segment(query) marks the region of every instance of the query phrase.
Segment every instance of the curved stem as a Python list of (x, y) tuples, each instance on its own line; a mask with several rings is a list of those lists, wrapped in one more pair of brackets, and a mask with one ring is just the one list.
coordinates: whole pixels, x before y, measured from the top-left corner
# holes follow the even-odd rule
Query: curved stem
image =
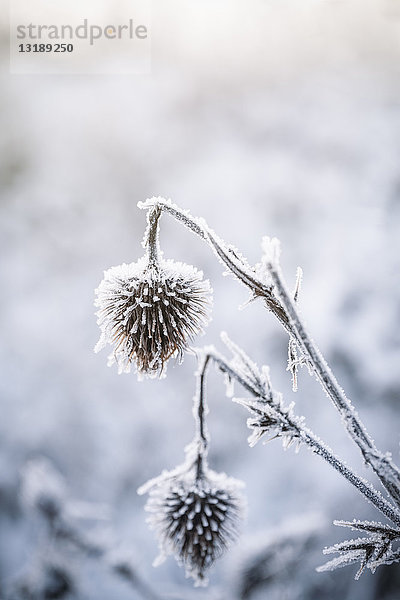
[[(345, 478), (366, 498), (383, 514), (394, 523), (400, 527), (400, 512), (388, 502), (372, 485), (361, 478), (350, 469), (338, 458), (333, 454), (332, 450), (328, 447), (309, 429), (298, 423), (298, 421), (285, 414), (285, 419), (289, 424), (292, 430), (296, 432), (297, 436), (311, 451), (320, 456)], [(260, 390), (252, 384), (250, 380), (243, 376), (234, 369), (224, 357), (215, 351), (208, 350), (207, 353), (208, 358), (214, 361), (220, 368), (225, 373), (236, 380), (240, 385), (254, 396), (265, 402), (270, 402), (270, 395), (266, 394), (260, 394)], [(260, 409), (259, 413), (261, 416), (262, 412)], [(257, 409), (252, 408), (255, 412)]]
[(162, 198), (153, 198), (137, 204), (139, 208), (147, 210), (157, 207), (171, 215), (209, 244), (219, 259), (233, 274), (238, 279), (249, 288), (254, 296), (263, 297), (269, 310), (273, 312), (288, 333), (291, 334), (291, 329), (290, 324), (283, 309), (280, 305), (279, 301), (273, 294), (272, 287), (259, 279), (256, 274), (246, 263), (243, 258), (239, 257), (231, 248), (227, 247), (224, 243), (208, 226), (204, 219), (196, 219), (191, 216), (188, 211), (183, 211), (176, 206)]

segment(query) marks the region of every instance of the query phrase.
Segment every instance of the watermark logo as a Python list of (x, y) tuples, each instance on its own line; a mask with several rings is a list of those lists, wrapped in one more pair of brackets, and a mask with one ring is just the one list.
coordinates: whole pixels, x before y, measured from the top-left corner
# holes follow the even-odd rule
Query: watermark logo
[(149, 0), (114, 0), (112, 4), (100, 1), (84, 0), (72, 6), (68, 0), (24, 0), (11, 0), (10, 11), (10, 71), (15, 74), (116, 73), (142, 74), (151, 72), (151, 17)]
[(88, 19), (84, 19), (82, 24), (75, 27), (67, 24), (55, 25), (50, 25), (29, 23), (28, 25), (16, 25), (17, 39), (29, 42), (48, 39), (60, 41), (73, 40), (89, 40), (90, 45), (101, 39), (122, 39), (127, 38), (131, 40), (135, 39), (144, 40), (148, 38), (148, 29), (146, 25), (136, 25), (131, 17), (127, 24), (109, 25), (103, 26), (95, 24), (89, 24)]

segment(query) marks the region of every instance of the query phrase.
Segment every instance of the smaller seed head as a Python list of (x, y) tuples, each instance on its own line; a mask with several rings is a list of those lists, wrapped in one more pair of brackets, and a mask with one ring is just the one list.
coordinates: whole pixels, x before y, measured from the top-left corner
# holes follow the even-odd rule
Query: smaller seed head
[(151, 488), (146, 508), (151, 514), (148, 521), (159, 537), (161, 554), (162, 559), (168, 555), (174, 555), (178, 563), (185, 567), (186, 575), (195, 579), (195, 585), (207, 585), (206, 572), (225, 551), (231, 542), (235, 541), (238, 535), (238, 524), (243, 515), (244, 501), (239, 489), (244, 484), (223, 474), (218, 474), (206, 467), (201, 478), (197, 479), (194, 474), (194, 470), (176, 477), (164, 476)]

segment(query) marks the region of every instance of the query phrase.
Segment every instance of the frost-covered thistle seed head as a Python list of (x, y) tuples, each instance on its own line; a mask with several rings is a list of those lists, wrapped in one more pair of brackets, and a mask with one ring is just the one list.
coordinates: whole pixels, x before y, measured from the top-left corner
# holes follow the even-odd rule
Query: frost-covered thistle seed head
[(200, 480), (190, 475), (174, 478), (164, 478), (150, 490), (150, 496), (145, 509), (151, 513), (148, 520), (151, 527), (156, 530), (160, 542), (161, 558), (173, 554), (180, 565), (185, 566), (186, 574), (195, 580), (195, 585), (207, 585), (205, 574), (212, 565), (238, 536), (238, 524), (243, 515), (244, 501), (239, 491), (242, 483), (223, 474), (218, 474), (207, 468)]
[(103, 279), (96, 292), (95, 306), (99, 309), (97, 313), (101, 336), (95, 348), (96, 353), (110, 343), (114, 348), (108, 364), (117, 363), (119, 372), (129, 372), (133, 363), (139, 375), (155, 377), (165, 374), (165, 365), (170, 357), (175, 356), (181, 360), (189, 342), (200, 333), (208, 322), (212, 299), (212, 292), (208, 281), (203, 279), (202, 272), (189, 265), (160, 258), (160, 252), (158, 246), (158, 219), (161, 211), (154, 208), (148, 215), (148, 226), (143, 243), (146, 249), (146, 255), (137, 262), (113, 267), (106, 271)]
[(159, 539), (161, 552), (160, 560), (172, 553), (180, 565), (185, 567), (186, 575), (193, 577), (196, 585), (204, 585), (208, 582), (204, 574), (223, 553), (231, 541), (235, 540), (238, 534), (238, 525), (244, 511), (244, 499), (239, 490), (243, 483), (228, 477), (223, 473), (217, 473), (209, 469), (207, 461), (209, 438), (206, 425), (206, 417), (208, 410), (205, 393), (206, 370), (210, 362), (207, 352), (197, 352), (198, 367), (196, 374), (196, 392), (194, 398), (193, 414), (195, 422), (195, 435), (192, 441), (185, 449), (186, 458), (183, 464), (170, 471), (165, 471), (158, 477), (149, 481), (138, 490), (139, 494), (150, 493), (145, 509), (152, 514), (148, 520), (152, 528), (156, 530)]

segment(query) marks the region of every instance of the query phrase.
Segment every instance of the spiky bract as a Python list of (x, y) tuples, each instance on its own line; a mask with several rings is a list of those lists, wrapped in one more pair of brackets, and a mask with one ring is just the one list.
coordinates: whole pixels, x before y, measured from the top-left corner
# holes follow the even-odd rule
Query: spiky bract
[(238, 534), (238, 525), (243, 513), (244, 501), (239, 491), (242, 484), (236, 480), (228, 477), (224, 474), (218, 474), (207, 468), (200, 480), (186, 476), (163, 480), (151, 489), (149, 499), (146, 505), (146, 510), (152, 513), (149, 519), (150, 526), (156, 530), (160, 541), (161, 557), (172, 554), (180, 564), (185, 567), (186, 575), (193, 577), (196, 585), (204, 585), (208, 582), (205, 573), (224, 552), (230, 543), (235, 540)]
[(136, 262), (113, 267), (106, 271), (103, 279), (96, 291), (97, 296), (95, 304), (99, 309), (97, 313), (99, 326), (102, 332), (94, 351), (99, 351), (108, 343), (115, 347), (110, 357), (110, 364), (116, 363), (120, 372), (129, 372), (133, 364), (138, 374), (153, 377), (162, 376), (165, 372), (165, 364), (172, 355), (181, 360), (189, 342), (198, 334), (209, 321), (212, 292), (208, 281), (203, 279), (202, 273), (192, 266), (170, 260), (162, 260), (155, 265), (150, 265), (145, 257)]

